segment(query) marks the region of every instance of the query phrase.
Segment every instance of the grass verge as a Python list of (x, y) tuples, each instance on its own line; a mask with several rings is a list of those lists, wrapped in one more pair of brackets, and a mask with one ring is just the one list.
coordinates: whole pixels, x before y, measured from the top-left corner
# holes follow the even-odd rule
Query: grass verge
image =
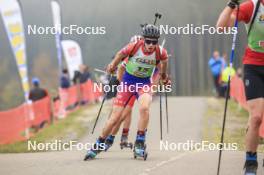
[[(241, 107), (233, 100), (229, 100), (227, 114), (225, 131), (224, 140), (225, 143), (237, 143), (238, 147), (238, 150), (245, 150), (245, 137), (248, 119), (248, 112)], [(203, 131), (203, 140), (209, 141), (213, 143), (219, 143), (221, 138), (221, 134), (223, 118), (225, 99), (219, 99), (215, 98), (211, 97), (213, 98), (208, 98), (207, 103), (208, 105), (206, 114), (203, 121), (204, 126)], [(262, 143), (259, 147), (259, 152), (264, 152), (264, 147)]]
[(83, 137), (88, 130), (90, 126), (91, 121), (93, 121), (97, 111), (97, 109), (96, 105), (93, 105), (89, 106), (85, 106), (72, 113), (71, 113), (64, 119), (56, 121), (55, 123), (44, 128), (37, 133), (28, 140), (5, 145), (0, 145), (0, 153), (13, 153), (34, 152), (38, 152), (33, 150), (28, 150), (28, 141), (39, 143), (42, 143), (51, 142), (55, 140), (60, 140), (63, 142), (68, 142), (72, 140), (76, 141)]

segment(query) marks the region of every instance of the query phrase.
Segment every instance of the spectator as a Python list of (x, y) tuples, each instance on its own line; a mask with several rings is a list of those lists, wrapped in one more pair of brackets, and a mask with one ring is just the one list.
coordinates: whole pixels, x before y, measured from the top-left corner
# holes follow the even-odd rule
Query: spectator
[(64, 89), (66, 89), (70, 87), (70, 80), (69, 76), (68, 71), (67, 69), (63, 69), (61, 78), (60, 79), (60, 87)]
[[(30, 101), (35, 102), (44, 98), (48, 96), (48, 94), (46, 90), (42, 88), (40, 88), (40, 82), (38, 78), (34, 77), (32, 80), (32, 83), (33, 87), (30, 91), (29, 96), (29, 100), (32, 100)], [(45, 119), (43, 122), (42, 120), (39, 124), (35, 125), (32, 125), (31, 128), (35, 131), (33, 132), (38, 132), (38, 130), (44, 127), (47, 122)]]
[(91, 74), (89, 70), (89, 67), (86, 65), (81, 65), (80, 69), (81, 75), (80, 79), (80, 83), (84, 83), (90, 79), (91, 79)]
[[(73, 80), (74, 84), (80, 85), (85, 83), (91, 78), (91, 74), (90, 74), (88, 66), (82, 64), (82, 65), (79, 66), (79, 70), (74, 72), (74, 76)], [(88, 101), (84, 99), (83, 98), (83, 93), (86, 93), (84, 92), (83, 92), (81, 86), (79, 86), (78, 99), (79, 99), (78, 102), (75, 103), (75, 107), (76, 106), (80, 104), (81, 105), (85, 105)]]
[(222, 72), (221, 81), (219, 89), (219, 96), (221, 97), (225, 97), (226, 95), (228, 83), (229, 73), (230, 75), (230, 81), (234, 75), (235, 77), (236, 72), (234, 68), (230, 68), (229, 66), (225, 68)]
[(82, 65), (79, 66), (79, 71), (75, 71), (73, 80), (74, 84), (77, 84), (78, 82), (82, 84), (86, 82), (91, 78), (91, 74), (90, 74), (88, 66), (82, 64)]
[(36, 101), (44, 98), (48, 95), (46, 90), (42, 88), (40, 88), (40, 82), (38, 78), (34, 77), (32, 80), (32, 83), (33, 87), (30, 91), (29, 95), (29, 99), (34, 102)]
[(214, 51), (213, 56), (214, 57), (211, 57), (208, 63), (210, 69), (212, 74), (214, 83), (215, 89), (217, 93), (217, 96), (219, 96), (219, 88), (220, 84), (219, 83), (219, 79), (221, 74), (222, 68), (222, 63), (219, 52), (218, 51)]
[(221, 58), (222, 64), (222, 72), (227, 66), (227, 60), (228, 56), (227, 58), (227, 53), (224, 53)]

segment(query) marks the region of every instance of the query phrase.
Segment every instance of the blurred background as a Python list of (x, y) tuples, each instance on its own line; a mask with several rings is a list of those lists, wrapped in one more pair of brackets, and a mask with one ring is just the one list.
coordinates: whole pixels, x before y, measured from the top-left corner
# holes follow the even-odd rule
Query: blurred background
[[(115, 0), (107, 1), (99, 0), (95, 1), (85, 0), (60, 0), (62, 15), (62, 26), (68, 26), (74, 24), (85, 27), (88, 26), (106, 26), (106, 35), (63, 35), (63, 39), (71, 39), (77, 41), (80, 45), (82, 52), (84, 63), (93, 68), (103, 69), (111, 60), (112, 56), (126, 44), (127, 44), (132, 36), (141, 32), (140, 24), (147, 23), (153, 23), (155, 11), (161, 13), (163, 17), (158, 22), (159, 24), (173, 26), (184, 26), (187, 24), (193, 24), (197, 26), (205, 24), (215, 26), (218, 17), (221, 11), (227, 2), (226, 1), (194, 0), (190, 1), (182, 0), (157, 0), (145, 1), (135, 0), (131, 1), (125, 0)], [(219, 50), (221, 54), (226, 53), (229, 55), (231, 49), (232, 35), (161, 35), (161, 41), (166, 37), (166, 42), (165, 47), (171, 55), (169, 69), (173, 83), (173, 91), (171, 95), (184, 96), (207, 96), (212, 95), (212, 88), (213, 86), (212, 77), (208, 67), (208, 61), (214, 50)], [(26, 35), (26, 41), (29, 77), (37, 76), (41, 79), (42, 85), (52, 93), (56, 92), (58, 88), (58, 65), (56, 52), (55, 39), (54, 35)], [(0, 67), (0, 110), (7, 109), (18, 105), (24, 102), (23, 92), (19, 78), (16, 64), (4, 28), (2, 18), (0, 21), (0, 58), (1, 62)], [(51, 10), (50, 4), (50, 0), (21, 0), (23, 11), (23, 15), (25, 30), (28, 25), (47, 26), (53, 26)], [(237, 45), (235, 63), (236, 68), (241, 66), (243, 50), (246, 44), (245, 36), (245, 28), (240, 25)]]

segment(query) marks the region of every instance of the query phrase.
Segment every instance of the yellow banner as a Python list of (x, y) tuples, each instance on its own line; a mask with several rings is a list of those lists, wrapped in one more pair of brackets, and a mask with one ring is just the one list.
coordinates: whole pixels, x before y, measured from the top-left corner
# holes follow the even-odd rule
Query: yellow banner
[(25, 35), (24, 37), (23, 22), (21, 12), (19, 4), (16, 0), (0, 0), (0, 9), (1, 15), (3, 19), (4, 24), (13, 52), (19, 71), (18, 71), (20, 76), (26, 100), (28, 99), (29, 87), (28, 76), (26, 56)]

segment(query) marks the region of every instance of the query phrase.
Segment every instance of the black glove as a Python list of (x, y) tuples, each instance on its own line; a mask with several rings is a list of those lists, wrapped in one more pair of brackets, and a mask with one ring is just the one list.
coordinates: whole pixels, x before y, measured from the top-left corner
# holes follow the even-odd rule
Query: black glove
[(238, 6), (239, 5), (239, 1), (241, 0), (230, 0), (228, 4), (227, 4), (231, 9), (235, 9), (237, 5)]

